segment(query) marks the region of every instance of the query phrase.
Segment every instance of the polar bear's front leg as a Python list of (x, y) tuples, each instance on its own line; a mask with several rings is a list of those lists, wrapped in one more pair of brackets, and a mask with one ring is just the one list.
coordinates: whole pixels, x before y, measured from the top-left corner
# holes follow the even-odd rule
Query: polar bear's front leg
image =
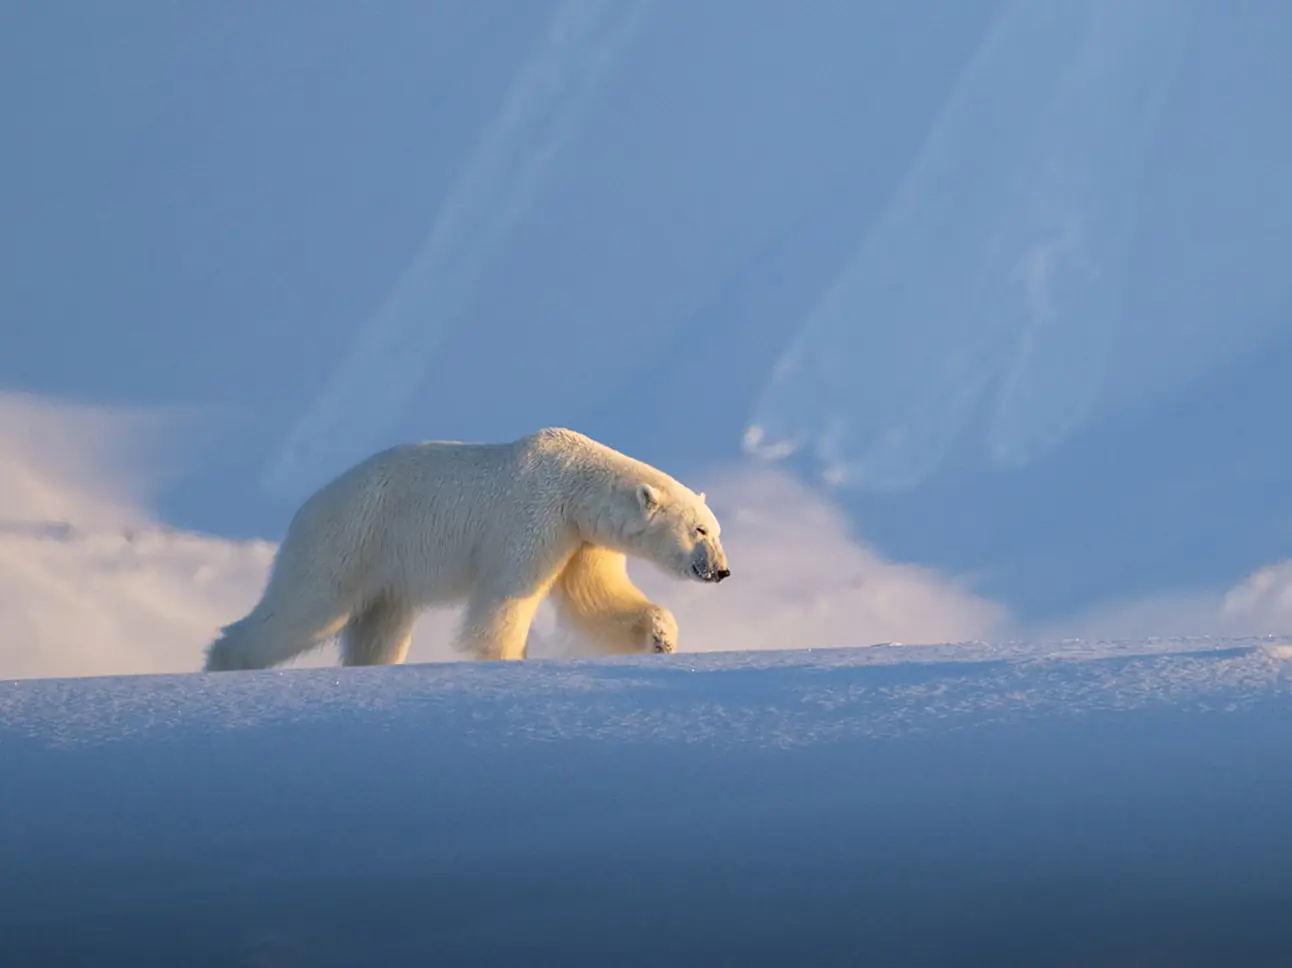
[(677, 648), (678, 628), (674, 616), (668, 609), (651, 601), (628, 578), (626, 557), (622, 553), (586, 544), (571, 558), (553, 586), (552, 599), (562, 619), (583, 633), (599, 650), (609, 653), (673, 653)]
[(467, 603), (459, 638), (459, 649), (474, 655), (481, 660), (520, 660), (525, 658), (529, 630), (544, 594), (536, 594), (499, 599), (474, 596)]

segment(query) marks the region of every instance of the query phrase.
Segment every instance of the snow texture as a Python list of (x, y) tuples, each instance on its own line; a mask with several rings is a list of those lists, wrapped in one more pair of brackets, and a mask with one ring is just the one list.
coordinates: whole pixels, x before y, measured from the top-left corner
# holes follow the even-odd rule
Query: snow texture
[(12, 682), (0, 684), (0, 870), (0, 948), (11, 966), (96, 963), (338, 966), (440, 959), (453, 964), (990, 964), (1269, 964), (1292, 940), (1286, 907), (1292, 896), (1290, 733), (1292, 646), (1276, 640), (966, 645), (624, 659)]
[[(736, 652), (597, 660), (534, 660), (524, 664), (438, 663), (398, 667), (386, 676), (379, 670), (287, 669), (255, 675), (114, 677), (9, 681), (0, 695), (0, 731), (53, 746), (90, 745), (124, 740), (331, 720), (360, 712), (388, 716), (421, 732), (490, 744), (578, 738), (606, 741), (794, 746), (852, 737), (875, 737), (1048, 715), (1176, 704), (1223, 708), (1286, 692), (1292, 639), (1266, 637), (1250, 639), (1166, 639), (1135, 642), (969, 643), (927, 646), (889, 644), (857, 648), (748, 653)], [(463, 719), (480, 723), (462, 730)]]

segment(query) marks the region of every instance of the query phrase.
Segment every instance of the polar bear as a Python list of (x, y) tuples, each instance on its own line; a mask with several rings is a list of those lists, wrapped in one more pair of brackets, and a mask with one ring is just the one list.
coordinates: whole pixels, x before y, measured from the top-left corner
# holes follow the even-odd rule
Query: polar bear
[(430, 441), (386, 449), (350, 468), (305, 501), (288, 526), (262, 597), (247, 616), (225, 627), (206, 653), (206, 671), (268, 668), (340, 636), (343, 665), (397, 664), (405, 660), (416, 615), (426, 607), (465, 605), (457, 648), (482, 660), (524, 659), (528, 633), (539, 603), (550, 594), (559, 616), (608, 653), (673, 652), (679, 631), (672, 612), (648, 599), (628, 578), (627, 555), (643, 558), (679, 577), (717, 584), (730, 575), (718, 521), (703, 497), (663, 472), (569, 429), (547, 428), (509, 443), (494, 444)]

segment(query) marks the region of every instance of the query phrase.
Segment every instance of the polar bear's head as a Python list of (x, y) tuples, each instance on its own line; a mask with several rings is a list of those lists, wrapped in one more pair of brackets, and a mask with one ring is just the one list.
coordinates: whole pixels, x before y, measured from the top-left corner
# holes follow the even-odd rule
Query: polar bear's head
[(727, 559), (719, 539), (721, 529), (717, 519), (706, 503), (704, 493), (697, 494), (681, 485), (665, 486), (644, 482), (635, 485), (633, 492), (633, 519), (627, 533), (634, 553), (651, 561), (665, 570), (681, 577), (712, 583), (720, 582), (730, 575)]

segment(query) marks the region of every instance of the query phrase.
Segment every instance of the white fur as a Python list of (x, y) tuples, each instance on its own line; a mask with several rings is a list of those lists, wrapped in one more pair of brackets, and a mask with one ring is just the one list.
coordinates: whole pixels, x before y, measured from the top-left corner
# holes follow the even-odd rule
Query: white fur
[(288, 660), (340, 634), (344, 665), (394, 664), (405, 660), (416, 615), (425, 608), (465, 604), (458, 648), (481, 659), (524, 659), (529, 628), (540, 602), (551, 591), (559, 614), (608, 652), (672, 652), (677, 646), (677, 625), (671, 612), (647, 599), (626, 574), (626, 555), (641, 557), (678, 576), (718, 582), (730, 574), (719, 539), (720, 525), (703, 498), (665, 473), (570, 430), (549, 428), (508, 444), (480, 444), (434, 441), (395, 447), (368, 458), (320, 489), (297, 511), (280, 546), (263, 597), (247, 616), (226, 627), (207, 651), (207, 671), (266, 668)]

